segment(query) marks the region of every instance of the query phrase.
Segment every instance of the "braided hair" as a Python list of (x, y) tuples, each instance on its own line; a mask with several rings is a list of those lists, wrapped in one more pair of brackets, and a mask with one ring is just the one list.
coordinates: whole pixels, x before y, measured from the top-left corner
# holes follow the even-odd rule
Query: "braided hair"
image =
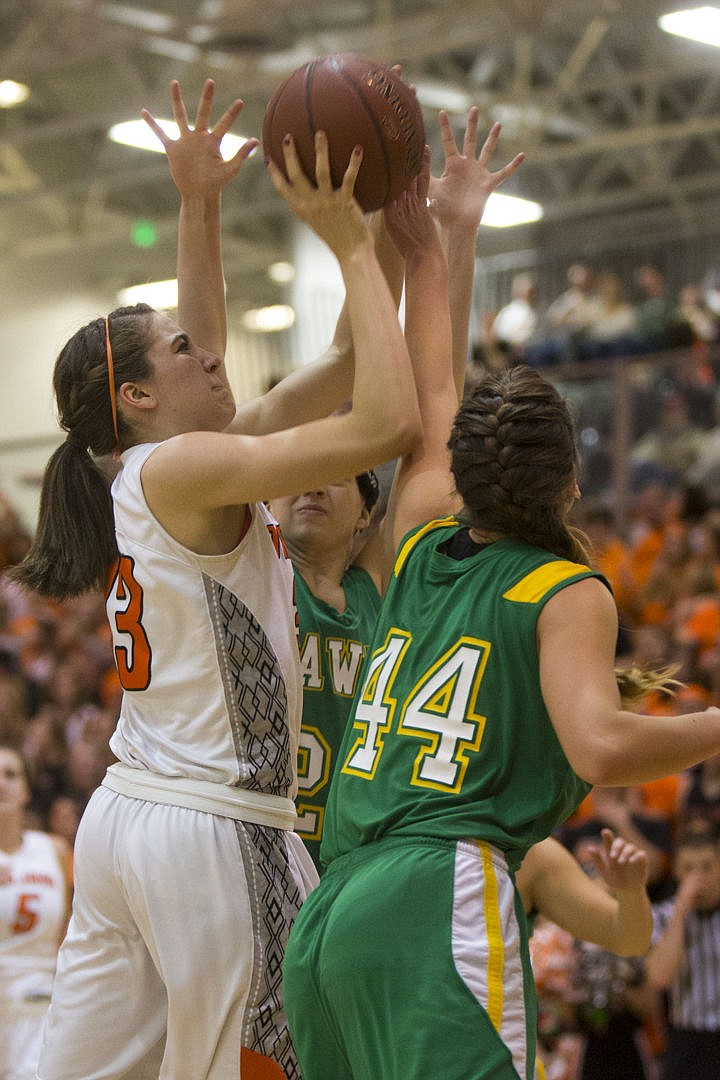
[(457, 413), (448, 445), (451, 452), (451, 469), (470, 524), (482, 532), (520, 539), (571, 561), (586, 563), (590, 560), (583, 534), (567, 524), (566, 517), (570, 508), (579, 467), (573, 425), (567, 406), (554, 387), (534, 369), (522, 363), (497, 373), (488, 373), (469, 391)]
[[(121, 414), (117, 416), (118, 434), (121, 445), (117, 445), (108, 373), (112, 370), (115, 390), (124, 382), (147, 378), (152, 370), (147, 354), (151, 343), (153, 309), (145, 304), (116, 309), (107, 318), (97, 318), (76, 332), (62, 349), (55, 363), (53, 382), (59, 422), (67, 436), (48, 461), (42, 483), (37, 531), (25, 559), (10, 574), (23, 585), (53, 599), (62, 599), (105, 586), (107, 574), (117, 556), (113, 509), (107, 476), (92, 457), (108, 455), (131, 443), (132, 433)], [(111, 336), (114, 362), (109, 368), (106, 333)]]

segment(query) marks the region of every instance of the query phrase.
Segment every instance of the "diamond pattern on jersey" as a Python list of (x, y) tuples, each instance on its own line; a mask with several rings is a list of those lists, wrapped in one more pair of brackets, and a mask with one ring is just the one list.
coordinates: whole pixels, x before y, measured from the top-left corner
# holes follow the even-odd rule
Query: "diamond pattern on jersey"
[(287, 719), (287, 692), (279, 661), (267, 636), (251, 610), (235, 594), (208, 576), (204, 576), (205, 590), (214, 629), (216, 649), (224, 688), (225, 700), (240, 769), (239, 782), (241, 786), (273, 795), (286, 796), (293, 779)]
[(281, 1066), (288, 1080), (300, 1080), (300, 1071), (295, 1057), (282, 1001), (282, 962), (289, 933), (300, 906), (302, 898), (288, 861), (285, 837), (281, 830), (239, 821), (237, 826), (244, 864), (253, 922), (254, 958), (252, 982), (243, 1020), (242, 1045), (271, 1058)]

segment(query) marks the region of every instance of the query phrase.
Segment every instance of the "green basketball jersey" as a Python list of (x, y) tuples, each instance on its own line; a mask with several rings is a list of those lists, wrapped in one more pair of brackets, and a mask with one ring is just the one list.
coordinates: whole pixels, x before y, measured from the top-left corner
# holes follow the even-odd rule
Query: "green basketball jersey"
[(353, 704), (327, 806), (322, 857), (326, 864), (339, 855), (387, 835), (486, 840), (504, 851), (514, 869), (527, 849), (569, 816), (591, 788), (574, 773), (559, 743), (541, 695), (535, 626), (543, 606), (560, 588), (597, 573), (517, 540), (501, 540), (458, 560), (440, 549), (462, 527), (453, 519), (429, 523), (407, 537), (400, 548), (391, 581), (379, 615), (360, 690)]
[(319, 870), (319, 850), (330, 780), (335, 769), (338, 750), (346, 727), (353, 698), (359, 687), (362, 664), (370, 643), (380, 605), (380, 595), (370, 576), (361, 567), (350, 567), (342, 579), (346, 600), (345, 612), (340, 613), (331, 605), (313, 595), (299, 572), (295, 571), (296, 592), (303, 681), (303, 708), (298, 761), (297, 830)]

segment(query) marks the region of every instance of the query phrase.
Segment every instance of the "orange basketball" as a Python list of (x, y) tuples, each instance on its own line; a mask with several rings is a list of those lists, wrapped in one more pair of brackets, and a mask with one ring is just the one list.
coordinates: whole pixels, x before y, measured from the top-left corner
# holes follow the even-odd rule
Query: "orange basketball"
[(364, 211), (378, 210), (398, 197), (420, 171), (425, 141), (422, 113), (414, 91), (385, 65), (353, 54), (337, 54), (311, 61), (294, 71), (276, 90), (266, 108), (262, 133), (264, 152), (285, 172), (282, 144), (286, 133), (293, 136), (299, 160), (306, 175), (313, 180), (315, 173), (315, 133), (321, 129), (328, 137), (331, 175), (334, 187), (340, 185), (355, 144), (363, 146), (363, 158), (355, 185), (355, 196)]

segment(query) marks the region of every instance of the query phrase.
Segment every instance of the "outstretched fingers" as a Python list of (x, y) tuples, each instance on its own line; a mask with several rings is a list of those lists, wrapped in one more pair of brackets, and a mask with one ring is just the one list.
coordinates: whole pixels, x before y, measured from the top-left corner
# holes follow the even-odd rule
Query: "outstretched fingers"
[[(189, 131), (189, 121), (187, 111), (178, 80), (172, 80), (171, 85), (171, 99), (174, 119), (181, 133)], [(211, 80), (207, 80), (203, 89), (203, 96), (209, 92), (211, 102), (214, 89), (214, 85)], [(197, 110), (200, 111), (200, 105)]]
[(496, 187), (502, 183), (513, 173), (514, 173), (525, 160), (525, 152), (519, 152), (509, 163), (492, 175), (496, 178)]
[[(463, 155), (470, 157), (474, 157), (476, 152), (477, 145), (480, 111), (477, 106), (473, 106), (469, 109), (463, 143)], [(498, 123), (498, 134), (500, 125)]]
[(499, 122), (495, 122), (491, 127), (489, 132), (482, 146), (478, 160), (485, 165), (489, 162), (495, 150), (498, 141), (502, 126)]
[[(210, 119), (215, 87), (214, 81), (210, 78), (205, 80), (199, 99), (195, 117), (194, 126), (195, 130), (208, 130), (210, 126)], [(185, 113), (184, 120), (186, 130), (188, 126), (187, 114), (180, 96), (180, 102)], [(173, 92), (173, 103), (175, 106), (175, 96)], [(181, 125), (177, 115), (176, 119)]]
[(459, 151), (448, 113), (444, 110), (440, 110), (438, 115), (441, 138), (445, 159), (459, 154)]
[[(222, 115), (211, 130), (211, 134), (220, 140), (231, 128), (244, 106), (242, 99), (235, 99)], [(196, 123), (196, 129), (200, 127), (199, 117)]]
[(141, 117), (154, 133), (166, 150), (170, 143), (174, 141), (167, 134), (147, 109), (141, 108)]

